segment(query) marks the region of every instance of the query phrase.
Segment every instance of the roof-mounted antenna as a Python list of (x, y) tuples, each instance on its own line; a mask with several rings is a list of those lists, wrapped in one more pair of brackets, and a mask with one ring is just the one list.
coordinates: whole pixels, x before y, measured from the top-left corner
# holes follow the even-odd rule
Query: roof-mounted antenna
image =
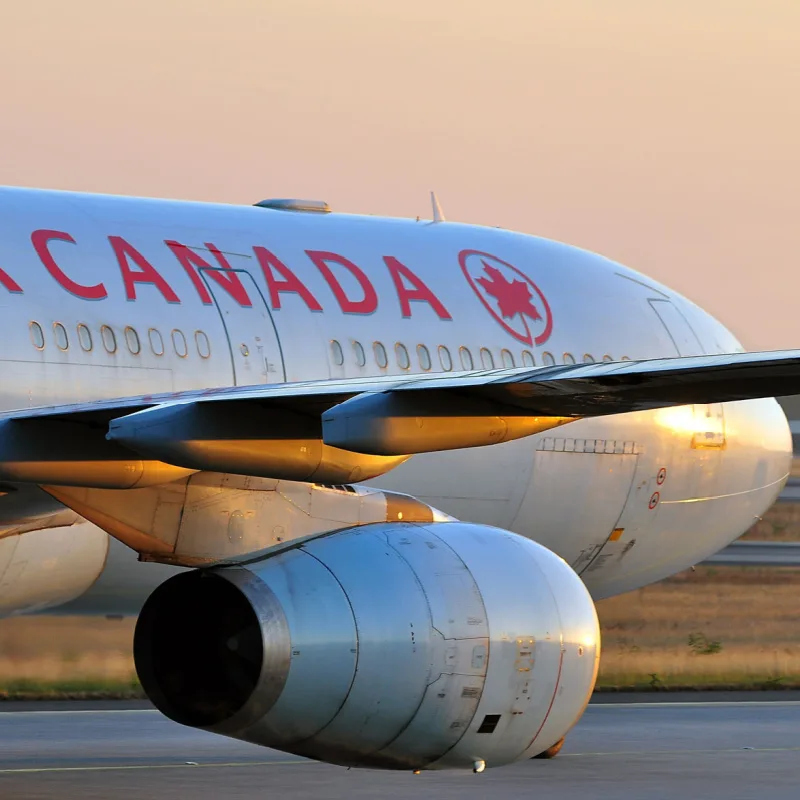
[(447, 220), (446, 219), (434, 191), (431, 191), (431, 199), (433, 211), (433, 223), (443, 222)]

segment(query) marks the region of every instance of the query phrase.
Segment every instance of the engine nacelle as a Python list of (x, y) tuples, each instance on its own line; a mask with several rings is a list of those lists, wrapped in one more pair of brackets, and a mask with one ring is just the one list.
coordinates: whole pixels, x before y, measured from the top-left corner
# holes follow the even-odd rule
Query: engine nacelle
[(324, 535), (264, 560), (177, 575), (155, 590), (139, 616), (134, 645), (136, 667), (145, 692), (162, 712), (177, 722), (334, 764), (391, 769), (471, 768), (479, 760), (493, 767), (539, 754), (564, 736), (580, 717), (593, 690), (599, 656), (599, 628), (593, 602), (578, 576), (560, 557), (534, 542), (495, 528), (456, 522), (423, 524), (381, 523)]
[(85, 523), (53, 527), (0, 538), (0, 617), (13, 614), (38, 612), (64, 604), (84, 594), (96, 583), (105, 566), (109, 548), (109, 539), (106, 533), (93, 525)]

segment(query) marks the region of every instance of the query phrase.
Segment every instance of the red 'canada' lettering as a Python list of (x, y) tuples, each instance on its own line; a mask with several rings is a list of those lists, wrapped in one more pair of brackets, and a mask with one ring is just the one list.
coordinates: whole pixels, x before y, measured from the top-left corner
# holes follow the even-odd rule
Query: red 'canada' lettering
[[(140, 252), (124, 239), (118, 236), (109, 236), (108, 238), (117, 258), (126, 292), (126, 299), (131, 300), (136, 300), (136, 283), (153, 284), (169, 303), (180, 303), (180, 299), (165, 280)], [(130, 265), (131, 260), (140, 269), (134, 270)]]
[(198, 269), (205, 269), (204, 275), (212, 279), (243, 307), (251, 307), (252, 303), (236, 272), (231, 267), (227, 260), (220, 250), (210, 243), (204, 245), (214, 256), (220, 267), (214, 267), (197, 253), (188, 247), (176, 241), (166, 239), (165, 244), (170, 248), (188, 275), (199, 295), (203, 304), (209, 305), (213, 303), (211, 296), (204, 282), (198, 273)]
[[(36, 230), (31, 235), (31, 241), (40, 259), (48, 271), (62, 287), (80, 298), (91, 300), (97, 300), (107, 298), (107, 293), (103, 283), (87, 286), (76, 282), (71, 279), (62, 271), (49, 251), (48, 244), (51, 240), (56, 240), (76, 244), (74, 238), (66, 232), (51, 230)], [(16, 290), (9, 287), (4, 283), (10, 291), (22, 291), (18, 286)]]
[(0, 267), (0, 284), (10, 292), (13, 293), (23, 293), (23, 289)]
[[(331, 252), (310, 250), (306, 250), (307, 254), (321, 272), (334, 294), (343, 312), (355, 314), (371, 314), (378, 308), (378, 299), (375, 289), (363, 271), (356, 265), (345, 257)], [(357, 280), (364, 294), (363, 299), (354, 301), (348, 298), (338, 279), (328, 265), (330, 263), (337, 264), (348, 270)]]
[[(269, 291), (272, 308), (276, 310), (281, 308), (280, 293), (296, 293), (301, 297), (311, 311), (322, 311), (322, 307), (313, 295), (294, 273), (269, 250), (260, 246), (255, 246), (254, 252), (262, 269)], [(274, 272), (278, 273), (283, 280), (276, 279)]]
[[(397, 292), (403, 317), (411, 317), (410, 301), (423, 301), (429, 304), (441, 319), (446, 320), (452, 319), (450, 314), (436, 296), (422, 280), (393, 256), (384, 256), (384, 262), (389, 270)], [(404, 284), (404, 280), (411, 284), (413, 288), (409, 288)]]

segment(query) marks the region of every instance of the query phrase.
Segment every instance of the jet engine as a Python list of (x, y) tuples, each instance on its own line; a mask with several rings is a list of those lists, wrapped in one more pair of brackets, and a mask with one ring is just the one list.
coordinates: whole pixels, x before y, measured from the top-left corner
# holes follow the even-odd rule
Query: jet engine
[(291, 545), (278, 554), (176, 575), (155, 590), (139, 615), (134, 644), (135, 665), (146, 694), (165, 715), (177, 722), (337, 765), (413, 770), (497, 766), (537, 755), (559, 741), (582, 715), (594, 685), (599, 655), (599, 628), (593, 602), (578, 576), (563, 560), (542, 546), (507, 531), (462, 522), (417, 523), (387, 522), (333, 532)]

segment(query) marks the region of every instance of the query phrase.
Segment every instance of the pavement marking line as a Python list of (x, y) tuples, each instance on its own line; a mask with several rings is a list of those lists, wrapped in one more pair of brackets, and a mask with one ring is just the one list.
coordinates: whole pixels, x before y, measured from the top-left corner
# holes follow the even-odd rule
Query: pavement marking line
[(172, 769), (233, 768), (260, 766), (300, 764), (312, 764), (323, 763), (302, 759), (294, 759), (279, 761), (237, 762), (183, 764), (129, 765), (88, 766), (76, 767), (9, 768), (0, 769), (0, 775), (7, 774), (23, 774), (75, 772), (128, 771), (159, 769), (158, 770)]
[(701, 755), (752, 752), (800, 752), (800, 747), (776, 748), (739, 747), (737, 748), (715, 749), (675, 750), (637, 751), (618, 751), (574, 753), (560, 753), (558, 757), (599, 756), (645, 756), (649, 757), (667, 755)]
[[(789, 707), (800, 706), (800, 700), (796, 701), (765, 700), (741, 701), (725, 700), (727, 701), (677, 701), (633, 702), (606, 702), (590, 703), (587, 709), (608, 708), (629, 708), (696, 707), (700, 708), (719, 707), (759, 706), (764, 707)], [(0, 711), (0, 717), (6, 716), (79, 715), (143, 714), (164, 717), (157, 709), (150, 708), (146, 709), (100, 709), (28, 710)]]
[(800, 701), (688, 701), (668, 702), (670, 701), (616, 703), (612, 702), (590, 703), (586, 710), (604, 708), (643, 708), (684, 707), (711, 708), (716, 707), (725, 708), (745, 706), (772, 707), (787, 707), (800, 706)]
[[(191, 769), (226, 768), (237, 768), (290, 765), (296, 764), (315, 765), (324, 765), (323, 763), (304, 759), (292, 759), (279, 761), (233, 762), (186, 764), (117, 765), (65, 767), (17, 768), (0, 769), (0, 775), (9, 774), (32, 774), (55, 773), (127, 771)], [(630, 756), (698, 755), (743, 753), (742, 748), (715, 750), (674, 750), (652, 751), (621, 751), (574, 753), (562, 753), (559, 757)], [(799, 752), (800, 746), (790, 748), (748, 748), (747, 752)]]
[(8, 711), (0, 711), (0, 716), (12, 716), (16, 717), (30, 715), (79, 715), (122, 714), (150, 714), (163, 716), (160, 712), (155, 709), (100, 709), (66, 710), (30, 710)]

